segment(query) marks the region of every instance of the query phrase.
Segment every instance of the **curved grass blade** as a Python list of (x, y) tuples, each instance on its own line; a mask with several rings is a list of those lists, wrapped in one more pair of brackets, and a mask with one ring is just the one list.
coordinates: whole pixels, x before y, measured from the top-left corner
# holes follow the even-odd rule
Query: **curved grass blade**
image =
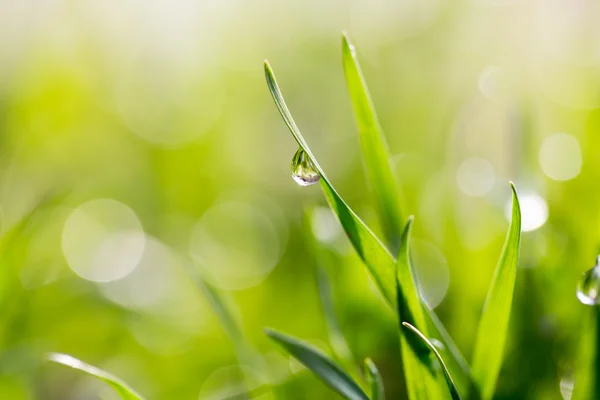
[(368, 400), (369, 398), (357, 383), (344, 371), (325, 354), (306, 343), (292, 337), (275, 331), (270, 329), (265, 329), (266, 334), (280, 345), (293, 356), (318, 376), (333, 389), (347, 399), (352, 400)]
[(342, 36), (342, 43), (343, 65), (347, 84), (354, 110), (356, 122), (358, 127), (361, 147), (367, 178), (373, 193), (377, 212), (386, 240), (392, 252), (396, 252), (400, 244), (400, 234), (403, 229), (403, 221), (399, 203), (401, 198), (397, 180), (389, 163), (390, 157), (387, 143), (376, 114), (375, 109), (357, 58), (355, 47), (349, 40), (348, 36), (345, 32)]
[(364, 368), (368, 387), (369, 387), (371, 400), (385, 400), (385, 393), (384, 388), (383, 381), (379, 372), (374, 362), (369, 358), (365, 358), (365, 364)]
[(478, 385), (484, 400), (491, 399), (493, 394), (502, 363), (505, 344), (507, 338), (509, 321), (518, 265), (521, 233), (521, 212), (515, 186), (511, 181), (512, 195), (512, 217), (506, 238), (486, 300), (478, 330), (475, 344), (472, 368), (473, 378)]
[(268, 85), (275, 102), (285, 122), (298, 144), (306, 153), (321, 176), (321, 186), (328, 202), (340, 222), (358, 254), (366, 265), (382, 293), (390, 305), (395, 305), (394, 270), (394, 260), (386, 248), (365, 224), (349, 207), (335, 190), (302, 136), (290, 113), (276, 81), (270, 65), (265, 60), (265, 74)]
[(460, 393), (468, 393), (467, 398), (471, 400), (480, 400), (479, 390), (472, 378), (469, 365), (458, 349), (447, 331), (437, 316), (433, 311), (429, 310), (427, 304), (422, 305), (430, 311), (424, 313), (428, 330), (429, 337), (437, 339), (443, 344), (443, 349), (438, 349), (446, 361), (448, 369), (453, 375), (455, 383), (458, 388)]
[[(388, 146), (382, 130), (365, 80), (357, 58), (356, 49), (346, 33), (342, 34), (342, 44), (343, 62), (346, 80), (353, 106), (360, 137), (361, 147), (368, 179), (374, 193), (379, 219), (388, 243), (393, 251), (397, 251), (400, 245), (400, 233), (403, 229), (403, 223), (399, 201), (401, 197), (397, 179), (389, 163), (390, 158)], [(447, 346), (445, 351), (451, 370), (462, 373), (456, 373), (460, 387), (467, 388), (472, 385), (468, 364), (434, 313), (427, 309), (426, 315), (427, 325), (431, 334), (439, 337)]]
[(424, 316), (416, 283), (415, 275), (410, 260), (409, 249), (410, 239), (414, 217), (410, 216), (405, 227), (402, 232), (399, 251), (396, 261), (397, 280), (398, 284), (397, 292), (398, 300), (398, 314), (401, 320), (410, 322), (412, 324), (426, 328)]
[[(367, 268), (387, 303), (394, 311), (397, 307), (395, 261), (393, 256), (377, 237), (343, 200), (336, 191), (330, 182), (311, 151), (294, 121), (285, 102), (269, 63), (266, 60), (264, 65), (267, 83), (276, 105), (297, 143), (306, 153), (321, 176), (321, 186), (329, 205), (338, 219), (355, 250)], [(427, 316), (426, 321), (432, 335), (443, 342), (446, 349), (442, 354), (446, 360), (452, 360), (448, 365), (455, 379), (461, 377), (457, 382), (462, 390), (461, 383), (470, 381), (468, 369), (462, 368), (463, 358), (435, 314), (422, 303)], [(464, 390), (469, 390), (468, 385)]]
[(69, 355), (57, 353), (49, 353), (47, 357), (49, 361), (64, 365), (81, 371), (93, 376), (105, 382), (113, 388), (122, 399), (127, 400), (143, 400), (143, 398), (124, 382), (118, 378), (98, 368), (85, 363)]
[(431, 349), (436, 356), (441, 365), (453, 400), (460, 400), (462, 399), (451, 376), (449, 371), (440, 354), (436, 347), (428, 340), (426, 336), (422, 334), (419, 330), (410, 324), (406, 322), (402, 322), (402, 325), (407, 328), (411, 331)]

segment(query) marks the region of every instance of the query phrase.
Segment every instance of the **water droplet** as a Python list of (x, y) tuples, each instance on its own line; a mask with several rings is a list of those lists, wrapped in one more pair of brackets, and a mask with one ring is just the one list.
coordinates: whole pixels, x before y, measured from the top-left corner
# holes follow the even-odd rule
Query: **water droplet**
[(600, 303), (600, 256), (598, 256), (595, 266), (586, 272), (584, 274), (578, 284), (577, 291), (577, 297), (581, 303), (592, 306)]
[(312, 162), (306, 153), (303, 149), (299, 148), (293, 157), (291, 166), (293, 179), (301, 186), (308, 186), (313, 184), (317, 182), (321, 177), (319, 173), (315, 168)]

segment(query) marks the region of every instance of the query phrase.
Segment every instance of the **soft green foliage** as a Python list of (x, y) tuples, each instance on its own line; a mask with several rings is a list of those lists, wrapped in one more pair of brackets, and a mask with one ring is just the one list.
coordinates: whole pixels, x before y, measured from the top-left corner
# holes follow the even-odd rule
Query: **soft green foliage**
[[(265, 61), (265, 73), (268, 86), (275, 102), (286, 124), (300, 147), (304, 149), (321, 175), (321, 187), (330, 206), (344, 229), (354, 248), (367, 267), (374, 279), (378, 287), (391, 307), (396, 307), (395, 270), (395, 260), (383, 244), (338, 194), (332, 185), (309, 148), (289, 111), (269, 63)], [(462, 356), (459, 355), (456, 347), (451, 341), (444, 328), (430, 310), (425, 307), (425, 312), (432, 315), (427, 316), (426, 321), (437, 338), (447, 344), (448, 351), (444, 353), (446, 359), (453, 358), (455, 361), (449, 365), (455, 376), (464, 375), (465, 371), (460, 369)], [(468, 379), (461, 379), (460, 382), (468, 382)]]
[(368, 400), (368, 397), (360, 386), (339, 366), (326, 355), (319, 350), (311, 346), (306, 343), (289, 336), (266, 328), (265, 333), (279, 344), (292, 355), (318, 376), (333, 389), (349, 400)]
[(485, 303), (477, 335), (473, 359), (473, 368), (472, 372), (475, 380), (479, 386), (483, 400), (492, 398), (503, 359), (513, 298), (519, 258), (521, 234), (521, 212), (516, 190), (511, 182), (512, 194), (512, 216), (506, 238)]
[(291, 115), (268, 62), (265, 62), (265, 74), (270, 91), (277, 106), (284, 120), (298, 144), (310, 158), (317, 170), (321, 175), (321, 186), (328, 202), (336, 215), (357, 252), (371, 273), (382, 293), (389, 303), (393, 305), (395, 294), (394, 283), (394, 260), (385, 247), (365, 224), (350, 208), (335, 190), (308, 146)]
[(100, 369), (85, 363), (75, 358), (65, 354), (51, 353), (47, 356), (49, 361), (53, 362), (73, 368), (95, 377), (105, 382), (115, 390), (123, 400), (142, 400), (143, 398), (124, 382), (120, 379)]
[(364, 364), (364, 369), (371, 400), (385, 400), (385, 393), (383, 381), (379, 372), (374, 362), (370, 358), (366, 358)]
[(460, 400), (462, 399), (448, 369), (441, 356), (439, 352), (433, 344), (429, 341), (425, 335), (412, 325), (406, 321), (401, 324), (412, 332), (430, 348), (437, 358), (442, 367), (447, 384), (450, 391), (451, 396), (453, 400)]
[(351, 43), (347, 34), (343, 34), (342, 43), (343, 65), (347, 84), (351, 99), (358, 128), (362, 155), (368, 182), (373, 192), (375, 204), (384, 233), (386, 241), (392, 252), (397, 251), (400, 241), (400, 234), (403, 228), (403, 222), (400, 206), (401, 197), (398, 188), (397, 181), (390, 166), (390, 157), (388, 146), (379, 123), (371, 97), (358, 61), (355, 46)]
[[(394, 282), (395, 260), (380, 241), (339, 195), (332, 185), (308, 146), (294, 120), (287, 106), (269, 63), (265, 61), (265, 73), (268, 86), (277, 107), (296, 141), (311, 159), (315, 167), (321, 175), (321, 187), (330, 206), (344, 229), (354, 248), (369, 270), (379, 288), (391, 307), (396, 307), (395, 291)], [(428, 314), (425, 320), (435, 337), (445, 343), (448, 350), (444, 351), (444, 357), (453, 361), (448, 365), (455, 376), (460, 376), (459, 382), (465, 391), (469, 390), (469, 383), (468, 372), (462, 357), (436, 316), (426, 306), (422, 305), (424, 311)], [(400, 285), (409, 284), (409, 280), (403, 279)], [(372, 157), (369, 161), (376, 162), (381, 161)], [(410, 307), (414, 308), (416, 304), (413, 300)], [(408, 289), (410, 293), (415, 293), (414, 289)], [(416, 309), (415, 313), (422, 313)]]
[[(597, 3), (592, 1), (568, 2), (485, 1), (275, 2), (229, 2), (204, 0), (189, 2), (96, 2), (19, 0), (0, 4), (0, 242), (0, 399), (19, 400), (118, 397), (104, 381), (40, 359), (50, 351), (71, 354), (116, 374), (150, 399), (193, 399), (251, 397), (286, 399), (340, 397), (262, 334), (263, 326), (273, 326), (313, 343), (330, 344), (330, 358), (372, 397), (361, 360), (373, 359), (385, 384), (386, 399), (409, 400), (400, 351), (416, 348), (415, 369), (431, 363), (444, 386), (443, 370), (434, 354), (403, 326), (404, 338), (399, 337), (395, 264), (398, 242), (408, 215), (415, 214), (410, 251), (421, 291), (423, 320), (413, 325), (436, 346), (462, 398), (471, 400), (480, 393), (471, 376), (488, 374), (487, 361), (471, 369), (482, 309), (510, 221), (510, 191), (505, 181), (515, 180), (523, 215), (520, 257), (508, 329), (493, 399), (566, 400), (574, 383), (573, 400), (597, 400), (598, 310), (581, 304), (575, 295), (578, 280), (599, 252), (600, 113)], [(328, 181), (321, 186), (298, 187), (290, 176), (290, 160), (298, 146), (288, 135), (265, 84), (261, 62), (266, 56), (271, 62), (294, 119)], [(99, 214), (83, 206), (98, 199), (112, 201), (140, 224), (121, 225), (110, 208)], [(322, 260), (333, 298), (327, 303), (314, 275)], [(200, 291), (185, 272), (187, 266), (201, 274)], [(301, 224), (305, 211), (314, 209), (312, 230)], [(75, 215), (79, 222), (75, 231), (66, 224)], [(348, 27), (346, 39), (336, 33)], [(67, 194), (49, 203), (55, 193)], [(338, 213), (329, 212), (328, 200)]]

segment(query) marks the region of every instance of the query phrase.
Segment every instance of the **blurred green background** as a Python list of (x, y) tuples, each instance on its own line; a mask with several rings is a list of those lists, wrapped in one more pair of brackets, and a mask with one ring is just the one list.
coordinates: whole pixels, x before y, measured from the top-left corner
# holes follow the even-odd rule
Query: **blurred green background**
[[(293, 115), (324, 169), (350, 206), (378, 233), (359, 154), (357, 133), (341, 65), (341, 30), (352, 37), (393, 155), (392, 162), (401, 181), (403, 213), (415, 215), (414, 257), (423, 296), (441, 318), (465, 355), (470, 357), (478, 319), (508, 224), (505, 215), (512, 179), (520, 192), (525, 231), (508, 347), (496, 397), (500, 399), (569, 399), (581, 320), (588, 309), (577, 301), (574, 288), (581, 273), (593, 265), (599, 244), (600, 212), (597, 196), (600, 173), (600, 4), (592, 0), (459, 0), (244, 1), (240, 0), (120, 1), (0, 0), (0, 208), (1, 212), (0, 301), (0, 399), (112, 399), (105, 385), (67, 368), (39, 363), (45, 351), (64, 352), (110, 371), (152, 399), (222, 399), (235, 396), (240, 379), (254, 389), (271, 381), (290, 399), (335, 397), (322, 383), (265, 338), (261, 328), (268, 325), (328, 349), (328, 337), (316, 280), (316, 262), (323, 262), (331, 280), (335, 313), (356, 360), (371, 356), (382, 371), (390, 398), (405, 399), (395, 323), (329, 210), (318, 187), (299, 188), (290, 177), (290, 162), (296, 148), (268, 93), (261, 65), (266, 57), (271, 62)], [(206, 297), (188, 271), (198, 272), (232, 302), (247, 338), (264, 356), (266, 367), (240, 366), (233, 347)]]

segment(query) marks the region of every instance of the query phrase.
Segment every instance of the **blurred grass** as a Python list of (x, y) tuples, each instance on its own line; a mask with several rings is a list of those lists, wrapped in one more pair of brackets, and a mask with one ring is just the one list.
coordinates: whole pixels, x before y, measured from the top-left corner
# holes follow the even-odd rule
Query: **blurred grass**
[[(506, 180), (514, 180), (521, 192), (536, 191), (548, 204), (548, 221), (537, 230), (523, 233), (522, 252), (505, 360), (497, 386), (497, 399), (560, 399), (560, 379), (574, 375), (585, 309), (575, 298), (576, 281), (598, 252), (600, 213), (595, 188), (600, 176), (600, 100), (597, 95), (598, 8), (591, 2), (557, 2), (550, 5), (512, 1), (406, 2), (193, 2), (43, 2), (0, 2), (0, 217), (3, 235), (24, 220), (48, 192), (68, 192), (59, 203), (37, 210), (2, 258), (1, 282), (2, 328), (0, 355), (0, 399), (75, 399), (99, 397), (99, 386), (68, 370), (36, 364), (39, 356), (48, 351), (67, 353), (110, 371), (150, 398), (193, 398), (228, 382), (218, 370), (238, 363), (234, 349), (205, 300), (192, 296), (180, 278), (166, 292), (176, 305), (150, 312), (110, 301), (101, 283), (87, 282), (72, 271), (62, 252), (61, 237), (66, 219), (81, 203), (98, 198), (113, 198), (133, 210), (145, 230), (174, 253), (188, 255), (193, 228), (212, 207), (233, 200), (251, 207), (268, 225), (242, 221), (260, 234), (276, 232), (279, 241), (273, 269), (249, 287), (232, 292), (249, 339), (266, 357), (288, 394), (316, 398), (330, 395), (326, 387), (304, 370), (292, 373), (289, 360), (262, 336), (262, 325), (274, 326), (321, 343), (328, 337), (314, 278), (314, 257), (305, 250), (304, 207), (324, 204), (318, 189), (296, 187), (288, 173), (294, 149), (264, 87), (261, 63), (266, 56), (276, 66), (294, 115), (332, 182), (359, 216), (374, 227), (376, 219), (358, 153), (359, 145), (340, 60), (339, 31), (348, 30), (356, 44), (402, 188), (404, 213), (417, 215), (414, 235), (441, 251), (450, 275), (448, 291), (436, 310), (465, 356), (472, 355), (473, 337), (505, 233)], [(381, 299), (345, 239), (336, 233), (322, 244), (333, 256), (334, 307), (348, 344), (357, 361), (372, 356), (385, 381), (387, 398), (404, 398), (396, 340), (397, 328), (390, 314), (380, 311)], [(580, 174), (569, 182), (549, 179), (539, 164), (539, 149), (545, 138), (560, 131), (578, 139), (583, 161)], [(490, 191), (480, 197), (467, 196), (457, 183), (457, 170), (470, 156), (489, 160), (496, 177)], [(270, 260), (268, 248), (259, 247), (252, 261)], [(227, 232), (236, 244), (236, 226), (222, 226)]]

